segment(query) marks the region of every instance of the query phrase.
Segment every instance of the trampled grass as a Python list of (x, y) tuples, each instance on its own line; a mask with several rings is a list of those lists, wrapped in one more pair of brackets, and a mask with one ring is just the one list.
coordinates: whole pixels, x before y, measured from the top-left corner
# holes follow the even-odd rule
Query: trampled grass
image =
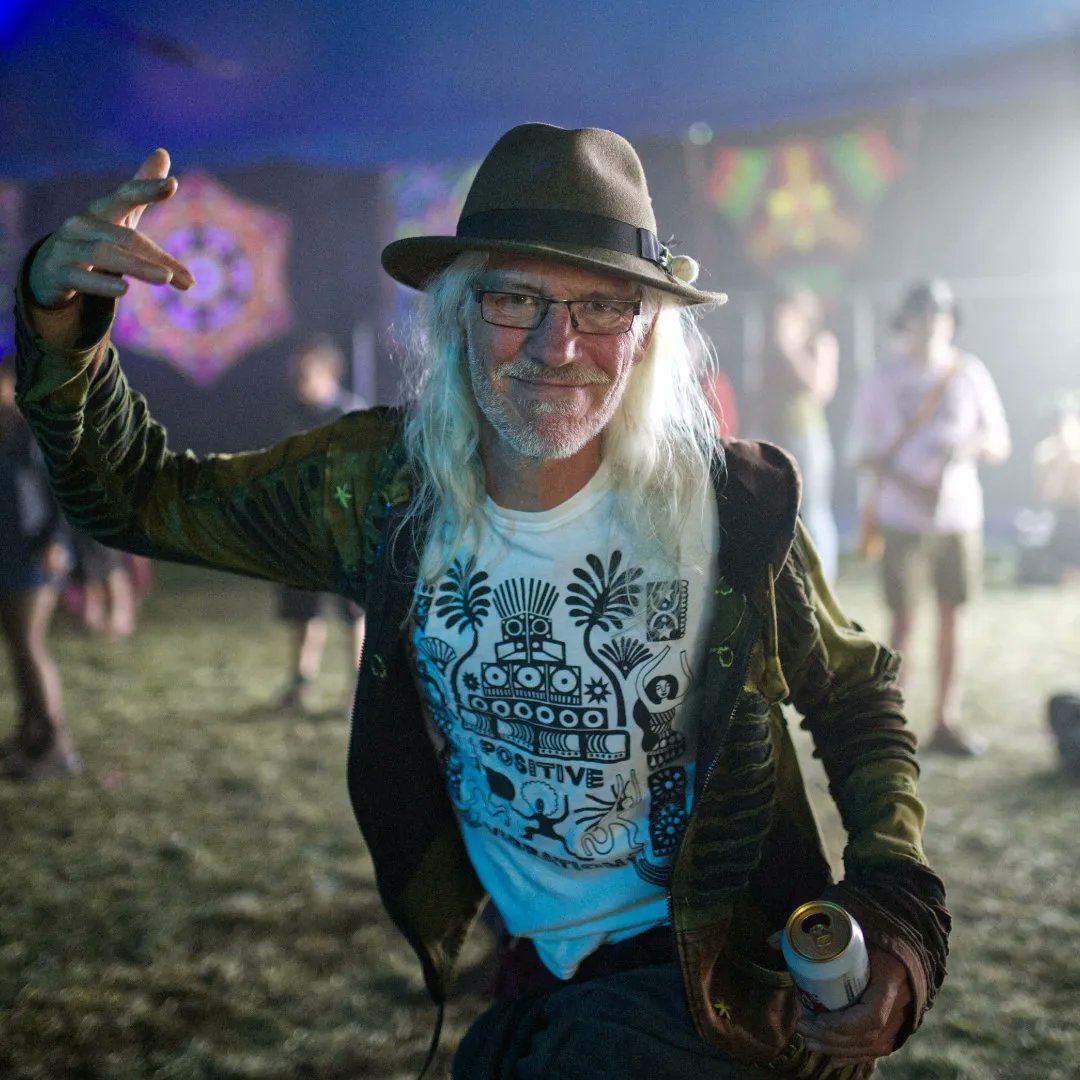
[[(280, 716), (267, 707), (283, 688), (286, 635), (264, 584), (163, 566), (133, 642), (89, 640), (61, 617), (52, 636), (86, 770), (76, 781), (0, 787), (0, 1076), (8, 1080), (264, 1080), (413, 1077), (423, 1061), (434, 1020), (411, 954), (383, 914), (345, 792), (346, 696), (351, 679), (341, 627), (335, 627), (328, 647), (324, 711), (308, 718)], [(880, 1070), (890, 1080), (1058, 1080), (1080, 1077), (1080, 846), (1076, 841), (1080, 789), (1059, 779), (1043, 719), (1045, 697), (1055, 689), (1080, 687), (1080, 592), (991, 587), (974, 612), (968, 636), (969, 716), (994, 742), (989, 756), (975, 762), (926, 757), (921, 791), (931, 810), (926, 839), (930, 858), (945, 876), (956, 923), (949, 981), (921, 1032)], [(885, 623), (872, 584), (857, 568), (840, 586), (845, 607), (876, 632)], [(440, 1068), (482, 1001), (473, 978), (448, 1010)], [(929, 614), (915, 655), (910, 714), (917, 732), (927, 728), (926, 674), (931, 633)], [(811, 787), (838, 853), (842, 839), (815, 763), (807, 761)], [(7, 667), (0, 671), (0, 727), (11, 723), (12, 695)], [(478, 931), (469, 958), (481, 970), (489, 944)]]

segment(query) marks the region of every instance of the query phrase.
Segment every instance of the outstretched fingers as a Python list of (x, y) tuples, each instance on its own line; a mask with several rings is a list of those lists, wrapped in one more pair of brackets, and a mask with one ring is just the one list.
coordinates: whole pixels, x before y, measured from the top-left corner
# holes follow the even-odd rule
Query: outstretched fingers
[(69, 246), (70, 261), (114, 273), (130, 274), (142, 280), (157, 284), (172, 283), (181, 289), (189, 289), (194, 283), (194, 278), (185, 266), (143, 233), (86, 215), (79, 215), (67, 221), (62, 229)]
[(73, 265), (67, 268), (64, 284), (76, 293), (115, 298), (123, 295), (127, 291), (128, 285), (121, 277), (92, 271), (77, 265)]

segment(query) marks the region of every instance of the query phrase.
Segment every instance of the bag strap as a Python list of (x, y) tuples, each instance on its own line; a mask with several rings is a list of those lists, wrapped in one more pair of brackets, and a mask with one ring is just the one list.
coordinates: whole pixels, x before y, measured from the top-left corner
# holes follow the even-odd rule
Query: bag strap
[(961, 356), (957, 358), (930, 389), (920, 403), (919, 407), (912, 415), (903, 429), (896, 437), (882, 456), (883, 460), (887, 461), (893, 458), (917, 430), (927, 422), (937, 409), (941, 402), (948, 384), (961, 367), (963, 362)]

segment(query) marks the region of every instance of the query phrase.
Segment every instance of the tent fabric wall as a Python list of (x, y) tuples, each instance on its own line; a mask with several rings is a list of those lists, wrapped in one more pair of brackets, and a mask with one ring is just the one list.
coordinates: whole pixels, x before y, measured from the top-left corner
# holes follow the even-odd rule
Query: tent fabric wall
[[(134, 386), (149, 398), (155, 415), (167, 426), (172, 447), (232, 452), (267, 445), (286, 432), (291, 398), (285, 366), (291, 346), (312, 333), (329, 333), (349, 354), (356, 322), (378, 326), (385, 322), (388, 294), (377, 259), (388, 216), (380, 174), (311, 168), (292, 164), (222, 171), (213, 175), (239, 196), (289, 215), (293, 226), (287, 276), (295, 310), (292, 332), (244, 356), (213, 385), (202, 390), (165, 362), (125, 349), (125, 368)], [(32, 187), (27, 194), (27, 236), (37, 238), (128, 177), (118, 174), (80, 177)], [(175, 162), (175, 172), (183, 183), (184, 162)]]
[[(930, 110), (903, 108), (805, 126), (738, 133), (740, 144), (767, 146), (797, 134), (825, 135), (871, 121), (883, 125), (895, 138), (902, 167), (874, 212), (863, 248), (850, 262), (832, 301), (832, 322), (841, 342), (841, 387), (829, 413), (841, 448), (858, 373), (885, 345), (883, 330), (901, 289), (914, 277), (936, 274), (954, 281), (967, 314), (960, 342), (984, 358), (1005, 396), (1017, 446), (1011, 463), (986, 473), (989, 502), (998, 531), (1006, 531), (1012, 508), (1028, 499), (1030, 449), (1045, 430), (1049, 391), (1078, 383), (1076, 357), (1080, 342), (1080, 201), (1073, 189), (1080, 167), (1076, 102), (1060, 95), (1049, 100)], [(238, 195), (289, 214), (294, 227), (289, 273), (296, 323), (293, 334), (245, 357), (213, 387), (200, 391), (162, 362), (129, 352), (126, 369), (169, 429), (173, 446), (236, 451), (266, 444), (281, 435), (289, 405), (284, 363), (291, 343), (308, 332), (329, 332), (348, 349), (357, 321), (375, 329), (377, 342), (376, 400), (391, 402), (400, 398), (400, 371), (390, 354), (388, 324), (400, 314), (392, 285), (379, 266), (379, 251), (394, 233), (394, 212), (385, 174), (279, 164), (214, 174)], [(748, 346), (772, 281), (746, 254), (734, 229), (709, 203), (703, 190), (710, 150), (675, 137), (636, 140), (646, 168), (663, 238), (675, 235), (678, 250), (700, 259), (706, 287), (727, 290), (733, 301), (704, 319), (723, 366), (744, 401)], [(25, 190), (25, 237), (35, 238), (124, 176), (77, 177)], [(853, 483), (842, 469), (837, 489), (841, 519), (851, 518)]]

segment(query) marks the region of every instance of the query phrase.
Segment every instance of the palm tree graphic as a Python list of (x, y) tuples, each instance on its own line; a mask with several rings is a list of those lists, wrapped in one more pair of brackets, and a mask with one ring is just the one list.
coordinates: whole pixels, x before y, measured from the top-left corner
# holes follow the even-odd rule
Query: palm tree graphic
[(593, 648), (591, 638), (595, 629), (605, 632), (622, 629), (625, 620), (630, 618), (639, 602), (641, 587), (635, 583), (644, 573), (638, 566), (619, 572), (623, 554), (618, 549), (611, 554), (607, 568), (595, 554), (585, 556), (589, 569), (575, 567), (572, 574), (578, 579), (567, 586), (566, 603), (576, 626), (585, 626), (584, 648), (591, 660), (607, 677), (614, 691), (617, 710), (617, 727), (626, 727), (626, 710), (622, 689), (613, 670), (605, 663)]
[(451, 689), (460, 705), (462, 698), (458, 683), (461, 668), (477, 649), (479, 636), (478, 631), (490, 609), (492, 589), (485, 583), (489, 575), (483, 571), (475, 572), (475, 556), (471, 556), (463, 567), (457, 558), (447, 573), (447, 578), (439, 587), (434, 606), (440, 618), (444, 619), (447, 628), (455, 628), (460, 624), (463, 629), (471, 631), (472, 640), (467, 650), (458, 657), (451, 671)]

